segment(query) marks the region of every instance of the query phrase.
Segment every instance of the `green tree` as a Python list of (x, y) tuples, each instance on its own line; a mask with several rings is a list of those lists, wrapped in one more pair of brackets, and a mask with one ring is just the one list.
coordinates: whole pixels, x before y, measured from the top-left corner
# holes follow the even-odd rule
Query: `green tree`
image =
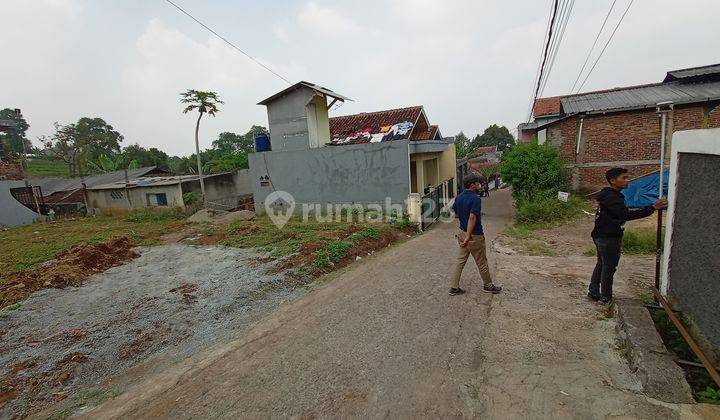
[(207, 92), (189, 89), (185, 92), (180, 94), (182, 103), (188, 105), (184, 108), (183, 113), (191, 112), (197, 110), (199, 114), (196, 124), (195, 133), (195, 140), (197, 164), (199, 178), (204, 202), (205, 190), (204, 182), (202, 176), (202, 164), (200, 155), (199, 140), (199, 128), (202, 117), (205, 113), (213, 117), (219, 110), (218, 105), (224, 104), (215, 92)]
[(0, 149), (4, 149), (6, 156), (11, 159), (16, 158), (22, 154), (32, 151), (32, 144), (26, 137), (26, 132), (30, 126), (22, 115), (18, 113), (13, 109), (5, 108), (0, 111), (0, 120), (5, 120), (13, 122), (13, 127), (6, 132), (0, 132)]
[(552, 196), (567, 187), (567, 173), (565, 169), (565, 162), (560, 158), (558, 149), (548, 145), (540, 145), (535, 142), (526, 144), (519, 144), (503, 155), (500, 168), (500, 173), (503, 180), (512, 186), (515, 200), (535, 200)]
[(75, 126), (75, 136), (81, 152), (80, 158), (78, 162), (81, 167), (88, 162), (93, 162), (98, 161), (100, 155), (114, 156), (120, 153), (120, 144), (125, 138), (109, 124), (101, 118), (97, 117), (93, 118), (85, 117), (79, 119)]
[(458, 158), (467, 157), (471, 155), (472, 149), (470, 146), (470, 141), (465, 134), (461, 131), (458, 135), (455, 136), (455, 141), (454, 141), (456, 149), (456, 155)]
[(52, 147), (54, 154), (68, 165), (68, 172), (71, 177), (86, 174), (92, 163), (99, 162), (100, 155), (115, 157), (119, 152), (123, 136), (101, 118), (91, 118), (83, 117), (76, 123), (64, 125), (55, 122), (55, 132), (52, 136), (50, 141), (45, 141), (45, 147)]
[(154, 166), (164, 170), (170, 170), (169, 158), (166, 153), (156, 148), (152, 148), (146, 149), (138, 144), (132, 144), (123, 148), (122, 155), (124, 159), (129, 161), (136, 160), (141, 167)]
[(135, 160), (130, 160), (126, 165), (124, 156), (120, 155), (114, 159), (104, 154), (101, 154), (98, 159), (98, 162), (89, 162), (88, 167), (92, 170), (98, 172), (110, 172), (125, 169), (136, 169), (140, 167), (139, 163)]
[(515, 139), (506, 127), (493, 124), (485, 129), (482, 135), (479, 135), (474, 138), (471, 144), (473, 149), (483, 146), (497, 146), (498, 151), (504, 152), (510, 149), (515, 143)]

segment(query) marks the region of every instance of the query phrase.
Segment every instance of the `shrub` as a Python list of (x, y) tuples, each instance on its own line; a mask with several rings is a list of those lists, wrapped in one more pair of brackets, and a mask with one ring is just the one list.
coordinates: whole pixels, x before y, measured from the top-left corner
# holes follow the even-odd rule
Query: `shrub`
[(195, 192), (191, 191), (187, 192), (182, 195), (183, 201), (186, 205), (192, 205), (198, 202), (198, 196)]
[(557, 191), (566, 189), (567, 185), (566, 181), (567, 175), (565, 168), (565, 163), (559, 156), (558, 148), (533, 142), (526, 144), (519, 144), (503, 155), (500, 170), (502, 179), (513, 187), (513, 195), (516, 200), (524, 199), (530, 200), (555, 196)]
[(529, 226), (541, 226), (563, 221), (571, 220), (583, 214), (582, 211), (588, 208), (587, 203), (578, 197), (571, 196), (568, 202), (563, 202), (552, 196), (546, 196), (541, 198), (537, 196), (535, 199), (521, 198), (516, 199), (516, 220), (519, 224)]
[(169, 207), (165, 208), (145, 208), (133, 210), (124, 217), (126, 221), (134, 223), (144, 223), (161, 222), (184, 219), (185, 215), (182, 208), (178, 207)]
[(417, 228), (417, 225), (410, 220), (408, 215), (402, 215), (404, 216), (398, 218), (392, 222), (393, 227), (397, 229), (406, 229), (413, 228), (413, 229)]

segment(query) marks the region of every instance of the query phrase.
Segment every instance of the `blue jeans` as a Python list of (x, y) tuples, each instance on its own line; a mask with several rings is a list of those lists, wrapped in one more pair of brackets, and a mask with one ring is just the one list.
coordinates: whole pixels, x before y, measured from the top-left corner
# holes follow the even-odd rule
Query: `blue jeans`
[(612, 299), (613, 277), (620, 259), (622, 238), (620, 237), (604, 237), (594, 239), (597, 252), (597, 262), (591, 280), (589, 287), (588, 296), (594, 298)]

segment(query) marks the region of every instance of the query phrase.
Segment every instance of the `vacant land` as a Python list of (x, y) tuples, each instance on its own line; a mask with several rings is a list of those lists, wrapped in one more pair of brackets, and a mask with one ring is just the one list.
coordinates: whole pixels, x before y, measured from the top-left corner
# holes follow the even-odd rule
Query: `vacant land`
[(302, 296), (316, 277), (367, 256), (414, 232), (404, 223), (366, 223), (346, 220), (323, 223), (293, 219), (279, 231), (266, 216), (225, 225), (187, 222), (181, 212), (171, 209), (163, 211), (141, 210), (117, 217), (103, 216), (68, 219), (0, 231), (1, 264), (4, 280), (0, 289), (0, 353), (0, 417), (24, 416), (60, 402), (65, 404), (61, 417), (86, 404), (95, 404), (117, 395), (125, 385), (102, 387), (96, 385), (124, 373), (141, 362), (150, 363), (144, 369), (158, 369), (218, 342), (234, 337), (284, 302)]

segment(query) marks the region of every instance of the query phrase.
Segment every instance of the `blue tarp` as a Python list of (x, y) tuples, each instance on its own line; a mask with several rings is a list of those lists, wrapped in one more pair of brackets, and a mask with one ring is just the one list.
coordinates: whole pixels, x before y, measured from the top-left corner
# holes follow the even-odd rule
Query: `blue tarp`
[[(621, 192), (625, 197), (627, 207), (632, 208), (637, 208), (651, 206), (659, 197), (658, 193), (659, 185), (659, 172), (646, 175), (630, 181), (628, 187)], [(668, 190), (668, 186), (669, 170), (665, 169), (663, 176), (663, 196), (667, 198)]]

